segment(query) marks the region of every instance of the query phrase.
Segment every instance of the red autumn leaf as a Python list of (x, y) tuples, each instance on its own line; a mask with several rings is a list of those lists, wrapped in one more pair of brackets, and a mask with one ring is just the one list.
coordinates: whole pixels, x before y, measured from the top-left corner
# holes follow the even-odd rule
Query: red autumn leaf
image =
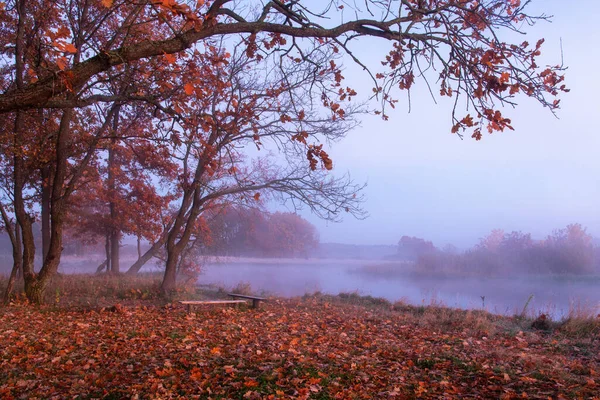
[(64, 57), (57, 57), (56, 62), (57, 65), (59, 69), (63, 71), (67, 68), (68, 62), (68, 60)]
[(65, 52), (73, 53), (77, 53), (77, 49), (72, 43), (68, 43), (63, 46)]

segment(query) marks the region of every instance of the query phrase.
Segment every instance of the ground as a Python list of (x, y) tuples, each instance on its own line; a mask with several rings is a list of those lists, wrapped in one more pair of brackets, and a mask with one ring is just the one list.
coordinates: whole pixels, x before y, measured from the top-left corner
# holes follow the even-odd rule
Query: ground
[(496, 316), (478, 311), (461, 311), (442, 308), (413, 307), (355, 295), (328, 296), (319, 294), (293, 299), (272, 299), (257, 310), (249, 308), (198, 308), (196, 313), (189, 315), (175, 301), (164, 304), (142, 298), (143, 291), (114, 297), (114, 307), (86, 306), (49, 306), (38, 308), (19, 302), (0, 309), (0, 398), (50, 398), (115, 399), (128, 398), (271, 399), (380, 399), (526, 398), (543, 399), (577, 398), (592, 399), (600, 393), (600, 341), (597, 323), (552, 325), (549, 331), (530, 329), (531, 321)]

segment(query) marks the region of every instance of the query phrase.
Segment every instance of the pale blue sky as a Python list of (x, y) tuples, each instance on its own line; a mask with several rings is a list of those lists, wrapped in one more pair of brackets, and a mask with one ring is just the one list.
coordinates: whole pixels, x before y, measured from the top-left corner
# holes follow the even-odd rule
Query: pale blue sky
[[(349, 171), (357, 181), (368, 181), (365, 208), (371, 216), (362, 222), (346, 217), (343, 223), (332, 224), (307, 216), (319, 229), (322, 241), (364, 244), (395, 244), (402, 235), (411, 235), (432, 239), (437, 246), (451, 243), (467, 248), (492, 229), (519, 230), (532, 233), (534, 237), (541, 238), (552, 230), (573, 222), (583, 223), (593, 235), (600, 236), (600, 131), (596, 118), (600, 116), (600, 57), (596, 49), (600, 41), (600, 30), (597, 19), (600, 15), (600, 2), (593, 0), (536, 0), (532, 6), (531, 11), (554, 15), (553, 23), (540, 23), (523, 39), (533, 42), (542, 37), (547, 38), (543, 49), (546, 62), (553, 64), (560, 63), (560, 41), (562, 37), (565, 64), (569, 67), (566, 81), (572, 92), (562, 96), (562, 107), (557, 120), (550, 112), (531, 100), (520, 97), (519, 109), (504, 111), (512, 120), (516, 131), (486, 135), (480, 143), (466, 137), (463, 141), (450, 134), (450, 101), (434, 104), (421, 82), (413, 89), (411, 114), (403, 97), (387, 123), (374, 116), (364, 118), (361, 127), (331, 150), (337, 174)], [(345, 75), (349, 82), (355, 81), (359, 89), (370, 87), (366, 77), (350, 68)], [(375, 44), (369, 43), (370, 52), (382, 54), (386, 48), (372, 48)]]

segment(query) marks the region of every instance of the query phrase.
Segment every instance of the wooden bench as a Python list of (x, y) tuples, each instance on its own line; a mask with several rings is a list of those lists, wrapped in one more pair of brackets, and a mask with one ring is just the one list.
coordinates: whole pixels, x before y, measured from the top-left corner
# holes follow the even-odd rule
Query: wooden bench
[(228, 293), (229, 296), (236, 298), (240, 298), (245, 299), (252, 300), (252, 308), (258, 308), (260, 301), (267, 301), (267, 299), (265, 298), (254, 296), (245, 295), (232, 293)]
[(192, 307), (198, 305), (216, 305), (220, 304), (231, 305), (238, 305), (244, 303), (248, 303), (244, 300), (209, 300), (207, 301), (179, 301), (180, 304), (188, 306), (187, 307), (187, 312), (190, 313), (192, 312)]

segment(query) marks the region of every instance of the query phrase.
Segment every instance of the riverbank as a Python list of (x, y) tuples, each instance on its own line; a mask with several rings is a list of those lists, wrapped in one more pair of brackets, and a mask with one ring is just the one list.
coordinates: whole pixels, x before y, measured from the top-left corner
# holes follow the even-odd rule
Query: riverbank
[[(356, 294), (328, 295), (316, 294), (290, 299), (272, 298), (258, 310), (221, 308), (201, 309), (191, 316), (174, 302), (161, 299), (156, 292), (158, 276), (143, 275), (132, 279), (63, 276), (54, 290), (54, 304), (39, 308), (28, 306), (19, 298), (10, 306), (0, 308), (0, 397), (5, 398), (197, 398), (248, 399), (277, 398), (446, 398), (450, 397), (501, 398), (592, 398), (598, 393), (600, 380), (600, 321), (596, 318), (550, 322), (532, 327), (534, 321), (524, 318), (499, 316), (480, 311), (465, 311), (439, 307), (417, 307)], [(176, 294), (177, 298), (221, 297), (226, 294), (216, 288), (200, 289), (190, 286)]]

